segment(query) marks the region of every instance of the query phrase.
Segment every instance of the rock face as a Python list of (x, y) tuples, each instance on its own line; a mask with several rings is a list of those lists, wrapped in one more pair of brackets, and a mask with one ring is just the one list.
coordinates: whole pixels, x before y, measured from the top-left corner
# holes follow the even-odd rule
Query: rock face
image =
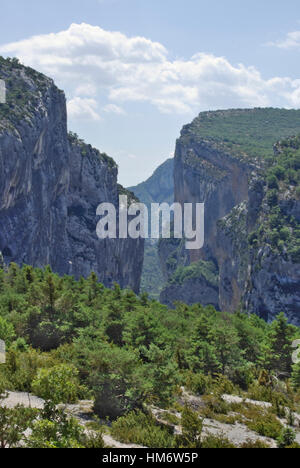
[(182, 137), (177, 143), (175, 157), (174, 171), (175, 193), (175, 201), (181, 203), (205, 203), (205, 238), (206, 240), (204, 250), (190, 251), (191, 260), (195, 261), (201, 258), (210, 258), (215, 248), (216, 234), (216, 221), (229, 213), (232, 208), (243, 200), (248, 199), (248, 176), (251, 171), (251, 166), (245, 162), (237, 160), (229, 154), (216, 148), (208, 142), (204, 141), (199, 142), (195, 139), (193, 134), (189, 135), (189, 142), (187, 146), (185, 142), (185, 137), (189, 130), (184, 129), (182, 133)]
[(0, 78), (6, 82), (7, 90), (7, 103), (0, 106), (0, 247), (6, 263), (13, 261), (19, 264), (28, 264), (41, 267), (49, 264), (55, 272), (62, 274), (71, 274), (76, 277), (87, 276), (94, 270), (100, 281), (109, 286), (115, 281), (123, 287), (129, 287), (138, 292), (143, 260), (143, 240), (99, 240), (96, 234), (96, 226), (99, 219), (96, 215), (96, 207), (103, 202), (110, 202), (118, 206), (117, 166), (112, 159), (78, 139), (76, 135), (67, 133), (67, 121), (65, 94), (55, 86), (52, 80), (14, 61), (0, 59)]
[[(255, 313), (267, 321), (272, 321), (283, 310), (292, 324), (299, 325), (300, 321), (300, 274), (299, 261), (293, 261), (287, 254), (277, 252), (270, 243), (259, 241), (253, 245), (249, 246), (249, 233), (253, 232), (253, 206), (249, 200), (234, 208), (230, 214), (218, 223), (218, 247), (217, 252), (220, 275), (219, 287), (220, 309), (232, 312), (242, 306), (250, 313)], [(260, 211), (257, 220), (260, 224), (264, 220), (267, 224), (268, 208), (261, 199)]]
[[(198, 251), (186, 251), (179, 242), (173, 239), (161, 241), (159, 251), (162, 268), (167, 284), (161, 294), (161, 300), (168, 304), (177, 300), (192, 303), (212, 304), (221, 310), (234, 311), (240, 308), (250, 313), (255, 313), (269, 321), (282, 311), (286, 313), (291, 323), (300, 324), (299, 195), (299, 139), (286, 140), (283, 145), (273, 146), (277, 141), (300, 130), (300, 112), (271, 109), (254, 109), (203, 113), (189, 125), (185, 126), (177, 143), (174, 164), (174, 181), (175, 201), (180, 203), (205, 202), (205, 247)], [(218, 278), (217, 287), (215, 283), (215, 275), (202, 275), (206, 263), (215, 265)], [(194, 264), (194, 270), (191, 279), (189, 270)], [(281, 157), (287, 147), (287, 153)], [(287, 157), (291, 158), (287, 164)]]

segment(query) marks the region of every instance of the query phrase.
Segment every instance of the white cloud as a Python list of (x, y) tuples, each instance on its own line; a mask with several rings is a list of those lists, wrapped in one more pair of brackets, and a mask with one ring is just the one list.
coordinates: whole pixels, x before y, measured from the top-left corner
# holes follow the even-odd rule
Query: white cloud
[(289, 32), (283, 40), (275, 41), (277, 42), (271, 42), (267, 44), (273, 46), (283, 49), (291, 49), (300, 48), (300, 31), (292, 31), (294, 32)]
[(104, 112), (116, 114), (121, 115), (125, 115), (125, 113), (124, 109), (119, 106), (115, 104), (107, 104), (103, 109)]
[(97, 112), (97, 101), (93, 99), (87, 98), (76, 97), (69, 101), (68, 102), (68, 113), (70, 117), (77, 118), (89, 118), (96, 121), (100, 120), (100, 116)]
[[(72, 24), (68, 30), (57, 33), (39, 36), (0, 46), (0, 54), (20, 57), (21, 61), (55, 78), (59, 85), (66, 89), (71, 99), (68, 106), (70, 114), (74, 117), (81, 117), (83, 112), (94, 120), (99, 120), (97, 106), (105, 112), (123, 113), (120, 103), (133, 102), (150, 103), (163, 113), (194, 113), (201, 110), (231, 107), (275, 106), (300, 107), (300, 80), (294, 80), (288, 77), (274, 77), (270, 79), (264, 79), (256, 68), (241, 64), (233, 66), (226, 58), (203, 53), (199, 53), (188, 59), (171, 60), (165, 47), (161, 44), (142, 37), (129, 37), (119, 32), (106, 31), (100, 28), (86, 24)], [(291, 40), (297, 42), (296, 32)], [(102, 102), (109, 101), (106, 105)]]
[(84, 84), (80, 84), (76, 87), (75, 92), (76, 95), (85, 96), (93, 96), (97, 95), (97, 88), (95, 84), (91, 83), (82, 83)]

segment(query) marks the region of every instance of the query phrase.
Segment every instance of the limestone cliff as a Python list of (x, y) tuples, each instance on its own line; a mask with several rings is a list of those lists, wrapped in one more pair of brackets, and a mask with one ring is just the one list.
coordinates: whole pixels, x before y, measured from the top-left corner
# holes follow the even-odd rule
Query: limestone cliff
[(100, 203), (108, 201), (118, 205), (117, 166), (111, 158), (86, 144), (75, 135), (67, 133), (67, 118), (65, 94), (54, 85), (52, 80), (27, 67), (20, 65), (17, 61), (0, 59), (0, 79), (5, 81), (7, 89), (7, 104), (0, 104), (0, 246), (5, 262), (25, 263), (41, 267), (48, 264), (59, 274), (71, 274), (77, 277), (88, 276), (93, 270), (105, 285), (110, 286), (115, 280), (123, 287), (129, 287), (138, 292), (143, 259), (143, 240), (99, 240), (96, 235), (97, 220), (96, 209)]
[[(300, 112), (277, 109), (255, 109), (251, 110), (233, 110), (203, 113), (190, 124), (184, 127), (177, 142), (174, 165), (175, 202), (205, 202), (205, 246), (199, 251), (185, 251), (173, 240), (160, 242), (160, 256), (168, 283), (161, 295), (162, 301), (186, 300), (190, 302), (212, 303), (222, 310), (234, 311), (238, 308), (255, 313), (271, 321), (279, 311), (284, 311), (293, 323), (300, 323), (300, 311), (299, 292), (300, 288), (299, 247), (299, 175), (298, 139), (288, 140), (274, 148), (274, 144), (281, 138), (300, 133)], [(214, 264), (219, 279), (217, 289), (214, 281), (201, 275), (205, 264)], [(182, 274), (178, 276), (178, 269), (187, 269), (196, 264), (192, 283), (189, 275)], [(264, 236), (259, 229), (260, 225), (265, 228)], [(285, 152), (282, 147), (289, 149)]]
[[(235, 311), (241, 304), (250, 313), (255, 313), (266, 320), (271, 321), (283, 310), (292, 324), (300, 325), (300, 250), (299, 213), (300, 201), (297, 192), (297, 181), (291, 181), (290, 176), (294, 177), (296, 173), (290, 172), (275, 183), (276, 189), (271, 187), (275, 180), (270, 177), (252, 177), (249, 186), (249, 200), (234, 208), (228, 216), (218, 222), (217, 254), (220, 271), (220, 305), (223, 310)], [(296, 137), (286, 140), (287, 149), (283, 150), (283, 159), (289, 154), (288, 158), (293, 162), (293, 153), (298, 154), (294, 160), (299, 167), (299, 157), (298, 148), (300, 141)], [(267, 173), (275, 173), (281, 166), (277, 164), (268, 169)]]

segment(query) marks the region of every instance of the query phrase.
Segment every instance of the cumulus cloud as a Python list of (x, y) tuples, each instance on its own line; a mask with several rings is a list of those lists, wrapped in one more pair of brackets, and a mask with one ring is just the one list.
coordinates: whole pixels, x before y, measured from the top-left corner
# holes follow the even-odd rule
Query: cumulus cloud
[(68, 102), (68, 113), (70, 117), (77, 118), (84, 118), (84, 119), (88, 118), (96, 121), (100, 120), (100, 116), (97, 112), (97, 101), (93, 99), (77, 97), (75, 97)]
[(292, 31), (294, 32), (289, 32), (283, 40), (275, 41), (277, 42), (271, 42), (267, 44), (273, 46), (283, 49), (291, 49), (300, 48), (300, 31)]
[[(119, 32), (106, 31), (98, 27), (85, 24), (72, 24), (67, 31), (37, 36), (0, 46), (0, 54), (19, 57), (22, 62), (44, 72), (57, 80), (59, 85), (67, 89), (70, 96), (69, 111), (73, 117), (79, 117), (84, 113), (95, 120), (100, 118), (97, 110), (97, 106), (105, 112), (125, 113), (120, 105), (130, 102), (150, 103), (163, 113), (193, 113), (203, 110), (229, 107), (278, 106), (295, 107), (300, 106), (300, 80), (294, 80), (288, 77), (275, 77), (265, 80), (255, 67), (247, 67), (243, 64), (233, 65), (224, 57), (218, 57), (211, 54), (199, 53), (188, 59), (171, 60), (165, 47), (161, 44), (142, 37), (129, 37)], [(288, 40), (298, 41), (296, 34)], [(105, 99), (108, 103), (99, 104)]]

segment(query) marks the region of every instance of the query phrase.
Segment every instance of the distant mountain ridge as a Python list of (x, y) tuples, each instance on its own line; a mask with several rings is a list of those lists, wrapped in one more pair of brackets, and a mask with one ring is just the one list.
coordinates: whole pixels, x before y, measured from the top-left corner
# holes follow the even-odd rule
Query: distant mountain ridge
[(160, 203), (164, 202), (169, 203), (173, 203), (174, 199), (174, 180), (173, 176), (174, 160), (173, 158), (168, 159), (156, 169), (152, 175), (144, 182), (141, 183), (136, 186), (129, 187), (128, 190), (132, 192), (144, 203), (148, 206), (152, 203)]

